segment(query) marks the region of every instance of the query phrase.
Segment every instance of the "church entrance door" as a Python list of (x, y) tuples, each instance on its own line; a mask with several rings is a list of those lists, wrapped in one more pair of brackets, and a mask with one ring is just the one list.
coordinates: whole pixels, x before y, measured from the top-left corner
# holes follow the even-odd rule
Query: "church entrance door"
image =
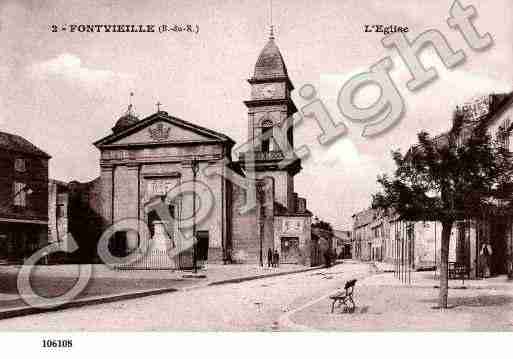
[(281, 237), (281, 256), (280, 263), (289, 263), (294, 264), (299, 263), (300, 252), (299, 249), (299, 237)]

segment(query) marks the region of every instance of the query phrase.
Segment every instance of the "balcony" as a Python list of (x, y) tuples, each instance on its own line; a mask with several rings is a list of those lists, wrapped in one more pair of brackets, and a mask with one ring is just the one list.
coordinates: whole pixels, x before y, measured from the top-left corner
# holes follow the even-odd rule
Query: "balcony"
[[(254, 160), (257, 161), (275, 161), (279, 160), (280, 161), (284, 159), (285, 157), (282, 151), (274, 151), (264, 152), (256, 151), (252, 154), (254, 155)], [(246, 153), (240, 153), (239, 156), (239, 161), (245, 162)]]

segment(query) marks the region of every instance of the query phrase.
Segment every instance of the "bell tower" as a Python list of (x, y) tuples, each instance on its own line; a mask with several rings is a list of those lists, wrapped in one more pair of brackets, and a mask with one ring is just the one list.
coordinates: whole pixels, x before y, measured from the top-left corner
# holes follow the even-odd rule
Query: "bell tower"
[[(290, 147), (294, 147), (293, 125), (286, 127), (285, 122), (291, 120), (293, 114), (298, 111), (290, 96), (291, 92), (294, 88), (288, 74), (286, 66), (280, 51), (275, 42), (272, 25), (271, 32), (267, 43), (261, 52), (256, 63), (253, 76), (248, 81), (251, 86), (250, 100), (244, 102), (248, 109), (248, 143), (252, 144), (254, 151), (254, 166), (243, 162), (248, 153), (242, 153), (240, 157), (242, 166), (248, 171), (252, 171), (257, 179), (269, 176), (275, 179), (275, 199), (289, 210), (294, 211), (295, 204), (293, 199), (294, 187), (293, 178), (301, 169), (300, 159), (295, 158), (293, 154), (284, 152), (272, 134), (276, 127), (280, 127), (286, 134)], [(289, 160), (287, 166), (283, 167), (278, 164), (285, 159)]]

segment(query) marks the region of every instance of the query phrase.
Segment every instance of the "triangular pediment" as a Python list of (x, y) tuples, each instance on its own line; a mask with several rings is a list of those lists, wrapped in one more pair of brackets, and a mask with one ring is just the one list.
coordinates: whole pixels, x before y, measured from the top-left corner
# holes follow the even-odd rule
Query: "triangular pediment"
[(115, 145), (130, 144), (137, 144), (159, 142), (199, 142), (212, 140), (212, 138), (188, 129), (176, 125), (164, 120), (159, 120), (138, 129), (135, 132), (128, 134), (113, 141), (109, 144)]
[(142, 120), (119, 133), (115, 133), (100, 140), (95, 143), (96, 147), (111, 146), (137, 145), (154, 144), (175, 144), (198, 143), (221, 142), (233, 142), (229, 137), (211, 130), (182, 120), (168, 115), (164, 112), (160, 112)]

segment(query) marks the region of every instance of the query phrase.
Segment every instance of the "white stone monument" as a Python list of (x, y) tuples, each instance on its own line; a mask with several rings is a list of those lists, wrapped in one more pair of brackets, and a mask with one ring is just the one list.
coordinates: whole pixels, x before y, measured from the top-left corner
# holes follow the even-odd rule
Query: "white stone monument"
[(177, 264), (176, 262), (177, 258), (172, 258), (174, 251), (174, 244), (167, 231), (166, 230), (166, 222), (162, 221), (153, 221), (154, 230), (154, 234), (150, 241), (147, 252), (143, 255), (141, 252), (141, 257), (132, 263), (121, 266), (125, 269), (177, 269)]

